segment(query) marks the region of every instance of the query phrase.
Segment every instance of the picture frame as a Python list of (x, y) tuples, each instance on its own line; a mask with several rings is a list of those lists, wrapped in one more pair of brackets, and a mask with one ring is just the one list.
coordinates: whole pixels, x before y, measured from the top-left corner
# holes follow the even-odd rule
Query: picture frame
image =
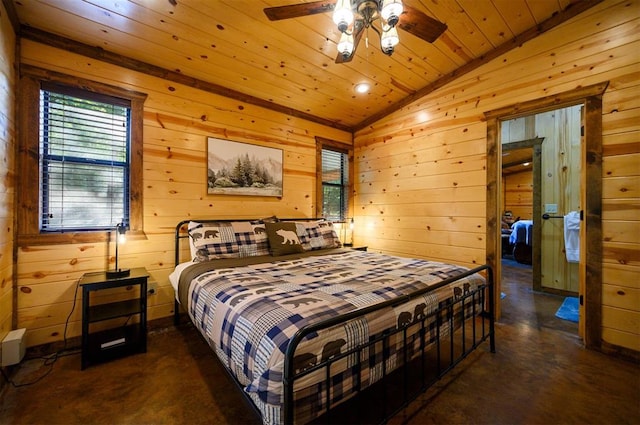
[(207, 194), (282, 197), (283, 191), (283, 153), (281, 149), (267, 147), (212, 137), (207, 137)]

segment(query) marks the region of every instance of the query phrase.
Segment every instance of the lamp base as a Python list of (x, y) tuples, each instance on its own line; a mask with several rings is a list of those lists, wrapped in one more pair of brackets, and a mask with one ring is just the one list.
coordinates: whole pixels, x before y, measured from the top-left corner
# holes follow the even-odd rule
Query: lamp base
[(118, 269), (116, 270), (110, 270), (106, 271), (106, 277), (109, 279), (113, 279), (126, 277), (130, 275), (130, 269)]

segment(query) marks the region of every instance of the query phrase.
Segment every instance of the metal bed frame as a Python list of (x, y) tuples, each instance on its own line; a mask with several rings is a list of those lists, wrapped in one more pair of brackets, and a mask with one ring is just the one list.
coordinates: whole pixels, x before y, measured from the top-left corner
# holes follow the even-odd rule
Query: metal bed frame
[[(286, 425), (294, 423), (294, 382), (317, 370), (326, 369), (324, 388), (330, 388), (331, 365), (347, 356), (355, 356), (360, 360), (362, 351), (381, 344), (385, 353), (391, 337), (400, 333), (402, 338), (400, 367), (391, 371), (386, 371), (387, 357), (382, 361), (382, 391), (386, 391), (384, 382), (391, 374), (400, 375), (402, 398), (389, 413), (384, 405), (381, 423), (385, 423), (472, 353), (477, 348), (488, 339), (491, 353), (495, 353), (494, 296), (494, 277), (492, 268), (488, 265), (482, 265), (429, 287), (404, 296), (359, 309), (306, 326), (297, 331), (292, 338), (286, 351), (283, 377), (284, 395), (281, 418)], [(441, 304), (439, 308), (418, 321), (387, 331), (368, 342), (301, 371), (295, 371), (293, 360), (297, 346), (308, 335), (385, 308), (398, 306), (426, 293), (476, 273), (486, 271), (485, 284)], [(419, 382), (411, 381), (409, 367), (414, 365), (416, 358), (410, 358), (407, 339), (409, 329), (418, 326), (420, 353), (417, 357), (420, 367)], [(226, 221), (256, 221), (254, 220), (222, 219), (193, 220), (181, 221), (176, 227), (175, 252), (175, 265), (180, 263), (180, 240), (190, 237), (182, 230), (189, 221), (207, 223)], [(332, 407), (331, 391), (326, 391), (325, 412), (322, 416), (322, 423), (331, 423), (332, 410), (339, 405), (351, 402), (372, 386), (361, 388), (352, 390), (356, 393), (347, 400), (342, 400)], [(435, 373), (428, 375), (426, 369), (429, 360), (427, 352), (435, 349)], [(180, 320), (179, 303), (175, 300), (174, 321), (177, 326)], [(250, 398), (242, 391), (254, 410), (260, 415), (259, 411)], [(317, 219), (297, 218), (293, 219), (279, 219), (279, 221), (300, 221)], [(435, 343), (427, 342), (427, 337), (435, 332)], [(227, 371), (241, 391), (242, 387), (231, 373)], [(478, 305), (483, 306), (482, 311), (475, 311)], [(468, 318), (467, 311), (470, 307), (472, 311)], [(360, 370), (361, 365), (359, 361), (356, 367)]]

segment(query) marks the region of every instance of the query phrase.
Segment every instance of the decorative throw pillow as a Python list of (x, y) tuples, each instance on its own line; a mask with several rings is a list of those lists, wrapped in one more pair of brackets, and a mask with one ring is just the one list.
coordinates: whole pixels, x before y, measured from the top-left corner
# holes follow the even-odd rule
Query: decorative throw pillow
[(272, 256), (278, 256), (287, 254), (303, 252), (304, 251), (297, 233), (296, 223), (292, 222), (280, 222), (276, 223), (265, 223), (266, 231)]

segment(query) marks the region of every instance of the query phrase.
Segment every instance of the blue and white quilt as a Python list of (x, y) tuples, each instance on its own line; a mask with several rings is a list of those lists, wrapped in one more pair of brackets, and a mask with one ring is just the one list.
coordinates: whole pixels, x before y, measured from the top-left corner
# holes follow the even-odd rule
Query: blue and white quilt
[[(181, 301), (194, 323), (228, 369), (233, 373), (262, 412), (264, 424), (280, 424), (284, 356), (291, 337), (305, 325), (414, 292), (466, 271), (463, 267), (440, 263), (351, 250), (329, 250), (328, 254), (279, 259), (267, 256), (265, 262), (229, 267), (215, 268), (216, 260), (211, 262), (213, 268), (180, 285), (188, 285), (187, 297)], [(294, 370), (301, 371), (367, 341), (383, 332), (421, 320), (442, 303), (459, 297), (485, 282), (480, 275), (473, 275), (424, 294), (413, 301), (348, 322), (309, 337), (298, 346), (294, 360)], [(345, 357), (331, 367), (332, 374), (340, 375), (331, 390), (333, 402), (350, 397), (352, 388), (368, 386), (382, 378), (381, 355), (365, 349), (360, 353)], [(325, 401), (324, 369), (305, 375), (295, 386), (296, 422), (302, 423), (323, 413)], [(391, 353), (385, 366), (388, 373), (401, 359), (394, 354), (402, 347), (393, 343), (387, 348)], [(419, 349), (416, 335), (416, 342), (411, 350)], [(448, 332), (441, 327), (439, 333)]]

